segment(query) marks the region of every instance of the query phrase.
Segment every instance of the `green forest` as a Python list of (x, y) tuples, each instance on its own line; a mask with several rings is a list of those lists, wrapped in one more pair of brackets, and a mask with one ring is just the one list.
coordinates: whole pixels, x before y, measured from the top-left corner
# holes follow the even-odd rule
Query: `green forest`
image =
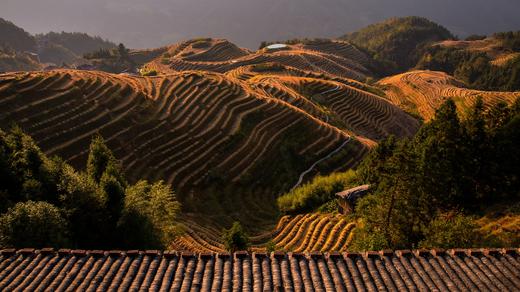
[(38, 248), (46, 247), (98, 249), (122, 248), (127, 249), (165, 248), (179, 231), (176, 221), (180, 206), (169, 186), (161, 181), (157, 182), (139, 181), (135, 184), (129, 184), (122, 173), (120, 165), (99, 135), (93, 137), (85, 170), (78, 171), (57, 157), (47, 157), (29, 136), (16, 126), (8, 131), (0, 131), (0, 247), (17, 247), (24, 246)]
[(419, 17), (406, 17), (402, 18), (392, 18), (386, 21), (374, 24), (355, 32), (344, 35), (340, 38), (350, 42), (360, 48), (364, 50), (373, 57), (375, 61), (379, 63), (376, 69), (380, 75), (389, 75), (404, 71), (415, 66), (415, 65), (422, 55), (423, 50), (433, 42), (455, 38), (446, 28), (427, 19)]

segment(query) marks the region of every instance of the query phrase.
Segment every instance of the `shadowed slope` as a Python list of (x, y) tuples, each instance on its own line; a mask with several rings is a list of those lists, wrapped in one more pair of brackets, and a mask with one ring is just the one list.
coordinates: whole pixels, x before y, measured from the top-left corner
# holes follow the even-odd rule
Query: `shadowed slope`
[[(187, 72), (153, 78), (135, 77), (96, 72), (70, 71), (37, 73), (0, 74), (0, 123), (5, 126), (15, 122), (35, 139), (46, 153), (59, 155), (80, 169), (84, 166), (91, 137), (98, 132), (105, 137), (107, 144), (121, 161), (130, 178), (162, 179), (172, 184), (184, 206), (184, 210), (212, 220), (215, 225), (227, 224), (233, 220), (241, 220), (245, 225), (260, 228), (276, 218), (277, 212), (274, 202), (276, 196), (289, 188), (297, 180), (299, 173), (337, 148), (349, 138), (347, 134), (285, 102), (254, 91), (237, 80), (213, 73)], [(354, 139), (336, 156), (332, 164), (319, 165), (317, 171), (326, 172), (355, 165), (368, 148)], [(263, 211), (249, 212), (259, 208)]]

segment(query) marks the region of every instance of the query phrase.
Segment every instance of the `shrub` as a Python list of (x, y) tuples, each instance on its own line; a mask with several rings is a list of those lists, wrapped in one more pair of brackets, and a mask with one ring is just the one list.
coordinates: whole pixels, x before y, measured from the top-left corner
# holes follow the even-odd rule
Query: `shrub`
[(158, 74), (158, 72), (156, 70), (152, 69), (150, 70), (141, 70), (141, 75), (144, 76), (157, 76)]
[(37, 248), (48, 247), (62, 247), (68, 245), (67, 228), (67, 222), (62, 217), (58, 208), (51, 204), (44, 202), (27, 201), (18, 203), (4, 214), (0, 218), (0, 246), (7, 247), (33, 247)]
[(175, 196), (168, 185), (161, 181), (151, 184), (143, 180), (127, 188), (124, 203), (124, 207), (119, 225), (124, 241), (128, 248), (165, 248), (173, 239), (177, 233), (176, 217), (180, 209), (179, 203), (175, 200)]
[(431, 222), (427, 230), (424, 231), (425, 239), (419, 243), (420, 247), (427, 248), (464, 248), (475, 247), (479, 240), (479, 236), (476, 223), (472, 217), (461, 215), (444, 214), (439, 216)]
[(269, 240), (266, 244), (266, 250), (268, 253), (276, 251), (276, 245), (273, 240)]
[(356, 177), (355, 172), (351, 170), (344, 173), (337, 173), (326, 176), (317, 176), (310, 182), (294, 189), (278, 198), (277, 202), (279, 209), (283, 212), (300, 212), (312, 210), (331, 200), (336, 192), (341, 191), (348, 186), (353, 184)]
[(231, 228), (227, 230), (223, 230), (222, 238), (224, 243), (227, 250), (231, 252), (247, 250), (249, 246), (249, 239), (247, 235), (243, 230), (242, 225), (238, 222), (234, 222)]

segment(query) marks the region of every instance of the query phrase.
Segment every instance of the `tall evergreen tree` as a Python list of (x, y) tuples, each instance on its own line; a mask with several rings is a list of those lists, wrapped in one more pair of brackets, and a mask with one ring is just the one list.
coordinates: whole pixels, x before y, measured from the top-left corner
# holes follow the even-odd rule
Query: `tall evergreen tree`
[(489, 187), (489, 179), (491, 175), (490, 171), (492, 158), (490, 155), (490, 147), (486, 127), (486, 122), (484, 118), (484, 104), (482, 98), (478, 97), (474, 105), (472, 106), (467, 114), (463, 124), (466, 131), (465, 150), (469, 158), (465, 164), (466, 168), (465, 170), (466, 177), (470, 180), (469, 184), (472, 188), (467, 190), (467, 192), (471, 192), (473, 199), (481, 199), (492, 190)]
[[(124, 203), (125, 191), (127, 184), (118, 162), (99, 134), (93, 137), (90, 147), (90, 151), (87, 163), (87, 172), (90, 178), (100, 185), (102, 198), (107, 215), (106, 223), (109, 227), (108, 230), (115, 230), (119, 219), (121, 215)], [(113, 232), (106, 235), (109, 238), (109, 242), (116, 242), (117, 238), (117, 234)]]
[(436, 111), (434, 119), (429, 124), (422, 128), (416, 137), (415, 148), (419, 157), (418, 165), (424, 191), (428, 193), (432, 199), (437, 200), (448, 207), (454, 204), (462, 198), (464, 194), (464, 171), (465, 153), (463, 148), (464, 134), (461, 128), (460, 121), (457, 114), (456, 106), (453, 100), (449, 99)]

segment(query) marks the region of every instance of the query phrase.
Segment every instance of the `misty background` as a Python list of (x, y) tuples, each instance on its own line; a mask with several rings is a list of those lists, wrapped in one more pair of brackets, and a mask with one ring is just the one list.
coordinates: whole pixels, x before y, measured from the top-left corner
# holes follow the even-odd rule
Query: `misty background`
[(256, 49), (262, 40), (270, 41), (301, 37), (336, 37), (390, 17), (415, 15), (426, 17), (446, 27), (456, 35), (463, 37), (472, 34), (489, 34), (494, 32), (520, 29), (520, 1), (515, 0), (317, 0), (0, 0), (0, 17), (7, 19), (31, 33), (45, 33), (51, 31), (84, 32), (103, 37), (115, 42), (122, 42), (129, 48), (144, 48), (157, 47), (195, 37), (217, 37), (226, 38), (240, 46)]

